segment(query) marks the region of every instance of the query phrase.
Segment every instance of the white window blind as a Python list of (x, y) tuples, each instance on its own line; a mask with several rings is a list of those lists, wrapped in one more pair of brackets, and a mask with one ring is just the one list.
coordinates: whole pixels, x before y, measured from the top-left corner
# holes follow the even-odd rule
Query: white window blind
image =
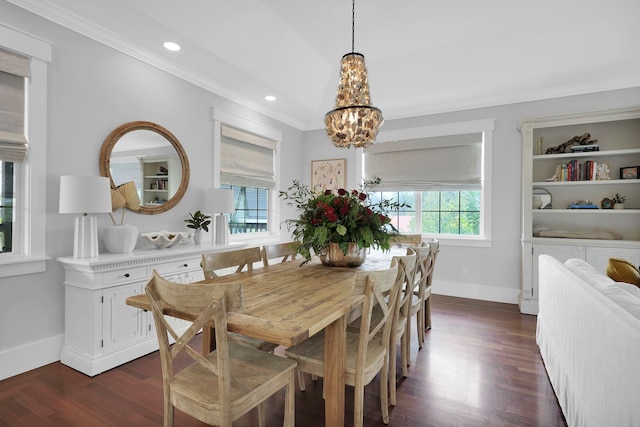
[(271, 140), (221, 124), (221, 146), (220, 171), (222, 183), (241, 186), (271, 189), (275, 187), (275, 151), (277, 146), (276, 141)]
[(24, 160), (27, 150), (27, 140), (25, 134), (25, 79), (29, 77), (30, 58), (0, 48), (0, 160), (11, 162), (20, 162)]
[(424, 138), (375, 144), (364, 150), (364, 179), (382, 178), (382, 183), (375, 189), (383, 191), (436, 191), (482, 189), (482, 143), (483, 133), (474, 133)]

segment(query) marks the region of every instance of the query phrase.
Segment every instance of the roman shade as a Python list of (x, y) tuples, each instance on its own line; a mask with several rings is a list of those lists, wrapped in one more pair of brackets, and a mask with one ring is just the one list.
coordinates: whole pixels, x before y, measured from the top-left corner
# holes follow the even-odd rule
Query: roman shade
[(24, 160), (27, 150), (27, 139), (25, 135), (25, 79), (29, 77), (30, 58), (15, 53), (4, 49), (0, 48), (0, 161), (19, 162)]
[(379, 177), (383, 180), (376, 189), (382, 191), (437, 191), (482, 189), (482, 149), (483, 133), (475, 133), (424, 138), (375, 144), (364, 150), (364, 175), (367, 180)]
[(220, 164), (221, 182), (225, 184), (271, 189), (275, 187), (275, 151), (277, 146), (276, 141), (271, 140), (221, 124), (221, 132), (222, 138), (220, 151), (221, 155)]

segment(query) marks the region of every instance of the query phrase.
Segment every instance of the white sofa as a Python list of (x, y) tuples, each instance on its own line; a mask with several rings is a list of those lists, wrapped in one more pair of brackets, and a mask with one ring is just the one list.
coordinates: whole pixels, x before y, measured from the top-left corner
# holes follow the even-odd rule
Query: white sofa
[(615, 282), (581, 259), (572, 259), (563, 264), (551, 256), (541, 255), (539, 259), (539, 312), (537, 320), (537, 342), (550, 380), (569, 426), (605, 427), (640, 426), (640, 288), (633, 285)]

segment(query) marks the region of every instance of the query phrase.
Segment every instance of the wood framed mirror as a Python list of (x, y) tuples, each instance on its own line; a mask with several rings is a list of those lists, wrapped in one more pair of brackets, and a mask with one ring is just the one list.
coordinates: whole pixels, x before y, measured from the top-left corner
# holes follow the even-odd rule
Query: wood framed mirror
[(177, 138), (165, 128), (153, 122), (137, 121), (123, 124), (111, 132), (103, 142), (99, 159), (101, 175), (110, 178), (112, 189), (128, 181), (134, 181), (141, 201), (140, 209), (136, 212), (143, 214), (155, 214), (167, 211), (176, 205), (183, 197), (188, 186), (190, 172), (188, 159), (184, 150)]

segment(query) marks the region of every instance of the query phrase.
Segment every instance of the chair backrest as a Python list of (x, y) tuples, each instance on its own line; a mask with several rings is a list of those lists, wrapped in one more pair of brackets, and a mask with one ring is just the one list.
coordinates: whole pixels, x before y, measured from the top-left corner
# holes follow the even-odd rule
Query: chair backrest
[(423, 242), (423, 246), (408, 248), (415, 252), (417, 257), (415, 270), (414, 271), (414, 285), (415, 283), (414, 291), (419, 298), (420, 302), (424, 299), (425, 291), (428, 285), (428, 279), (433, 270), (434, 264), (434, 256), (430, 246), (427, 243)]
[(269, 260), (282, 257), (281, 263), (294, 260), (297, 253), (297, 249), (301, 243), (295, 241), (283, 243), (263, 245), (261, 253), (264, 267), (269, 266)]
[[(213, 374), (217, 376), (221, 408), (231, 410), (230, 399), (230, 376), (226, 313), (230, 311), (241, 311), (243, 307), (242, 286), (240, 282), (213, 285), (209, 284), (191, 284), (187, 286), (163, 279), (154, 269), (152, 277), (146, 285), (145, 291), (150, 301), (158, 338), (162, 369), (164, 394), (169, 397), (170, 390), (169, 386), (174, 376), (173, 359), (183, 351)], [(189, 345), (190, 340), (213, 318), (215, 327), (217, 358), (216, 364), (204, 357)], [(189, 312), (199, 315), (190, 327), (179, 337), (163, 316), (171, 313), (171, 309)], [(169, 335), (175, 339), (175, 344), (170, 345)]]
[(395, 328), (398, 330), (403, 326), (408, 316), (413, 296), (413, 292), (416, 285), (413, 277), (417, 260), (417, 256), (415, 252), (412, 248), (407, 248), (407, 255), (397, 255), (392, 258), (398, 263), (398, 273), (396, 279), (398, 287), (397, 292), (398, 294), (397, 301), (392, 319)]
[(438, 239), (434, 238), (425, 238), (425, 242), (429, 244), (430, 249), (433, 256), (431, 269), (428, 274), (427, 282), (427, 286), (431, 286), (433, 278), (433, 273), (435, 265), (439, 251), (439, 243)]
[[(397, 280), (398, 274), (398, 264), (397, 260), (392, 260), (390, 268), (385, 270), (357, 271), (354, 277), (354, 294), (364, 294), (365, 298), (362, 307), (362, 313), (360, 317), (360, 333), (356, 366), (356, 370), (363, 369), (369, 342), (382, 330), (382, 342), (388, 345), (392, 326), (390, 321), (398, 295), (397, 288), (399, 284)], [(383, 315), (372, 317), (373, 309), (377, 306), (381, 308), (377, 311)], [(357, 377), (363, 373), (356, 372)]]
[(418, 234), (398, 234), (391, 239), (392, 244), (399, 247), (412, 246), (419, 246), (422, 241), (422, 235)]
[(247, 271), (253, 271), (253, 263), (258, 262), (262, 260), (259, 247), (246, 248), (223, 252), (213, 252), (203, 254), (201, 264), (206, 279), (220, 277), (215, 271), (236, 266), (235, 273), (239, 273), (246, 267)]

